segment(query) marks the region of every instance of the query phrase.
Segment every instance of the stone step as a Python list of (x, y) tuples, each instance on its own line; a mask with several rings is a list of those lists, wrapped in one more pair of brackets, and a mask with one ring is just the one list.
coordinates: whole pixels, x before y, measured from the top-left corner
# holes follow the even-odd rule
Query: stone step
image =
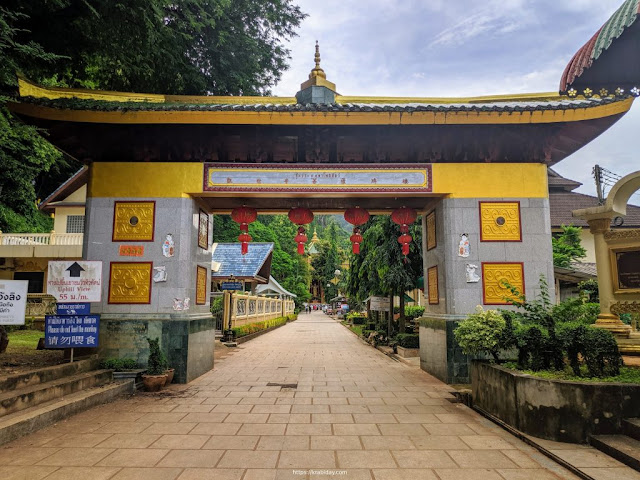
[(628, 436), (637, 440), (640, 440), (640, 418), (630, 418), (622, 420), (623, 433)]
[(95, 386), (104, 384), (112, 381), (113, 374), (111, 370), (94, 370), (92, 371), (79, 373), (47, 382), (37, 384), (6, 392), (0, 395), (0, 418), (6, 415), (35, 406), (48, 401)]
[(99, 365), (99, 361), (96, 354), (89, 358), (74, 362), (39, 369), (19, 374), (4, 376), (0, 376), (0, 395), (7, 392), (18, 389), (52, 381), (61, 378), (80, 373), (97, 369)]
[(10, 414), (0, 418), (0, 445), (10, 442), (24, 435), (29, 434), (59, 421), (63, 419), (97, 405), (109, 402), (121, 395), (133, 394), (135, 390), (133, 379), (123, 382), (115, 382), (86, 389), (15, 413)]
[(590, 437), (590, 442), (592, 446), (636, 470), (640, 472), (640, 441), (625, 435), (597, 435)]

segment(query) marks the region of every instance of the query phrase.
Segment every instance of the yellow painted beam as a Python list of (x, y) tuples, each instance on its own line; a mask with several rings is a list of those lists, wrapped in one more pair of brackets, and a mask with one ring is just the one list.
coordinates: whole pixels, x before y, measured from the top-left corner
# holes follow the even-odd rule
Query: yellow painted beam
[[(203, 193), (204, 171), (204, 163), (132, 162), (98, 162), (92, 164), (88, 193), (88, 197), (161, 198), (176, 198), (194, 196), (212, 196), (211, 192)], [(427, 197), (439, 195), (460, 198), (548, 198), (547, 173), (545, 164), (519, 163), (436, 163), (432, 165), (433, 185), (432, 192), (423, 196)], [(263, 193), (260, 197), (282, 197), (282, 193)], [(234, 193), (214, 195), (232, 197), (239, 195)], [(318, 196), (316, 192), (305, 196)], [(372, 193), (371, 197), (380, 197)], [(364, 192), (359, 196), (367, 196)]]

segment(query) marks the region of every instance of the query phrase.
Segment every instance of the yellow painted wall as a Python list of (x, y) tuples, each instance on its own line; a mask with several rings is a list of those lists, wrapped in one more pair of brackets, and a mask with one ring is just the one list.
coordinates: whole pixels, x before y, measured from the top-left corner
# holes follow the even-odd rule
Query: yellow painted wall
[[(144, 163), (136, 162), (116, 163), (117, 162), (92, 163), (88, 194), (92, 197), (115, 197), (146, 198), (151, 197), (170, 198), (187, 197), (189, 193), (197, 195), (203, 192), (204, 165), (200, 163)], [(541, 164), (479, 163), (449, 164), (432, 164), (433, 182), (432, 194), (447, 195), (458, 198), (483, 198), (502, 197), (525, 198), (547, 198), (548, 192), (546, 166)]]
[(587, 256), (579, 261), (585, 263), (596, 263), (595, 252), (595, 243), (593, 234), (590, 232), (589, 228), (582, 228), (581, 235), (581, 244), (583, 248), (587, 251)]
[[(67, 216), (72, 215), (85, 215), (85, 207), (56, 207), (55, 210), (54, 222), (54, 226), (53, 230), (58, 234), (62, 234), (66, 233)], [(84, 198), (81, 200), (84, 201)], [(85, 192), (86, 195), (86, 189)]]

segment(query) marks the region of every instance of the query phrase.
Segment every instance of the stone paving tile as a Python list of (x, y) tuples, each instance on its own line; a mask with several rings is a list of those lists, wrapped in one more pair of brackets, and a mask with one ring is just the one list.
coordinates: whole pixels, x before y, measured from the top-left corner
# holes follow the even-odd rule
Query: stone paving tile
[[(142, 394), (91, 409), (0, 448), (0, 480), (64, 479), (169, 480), (289, 480), (342, 478), (360, 480), (463, 480), (468, 479), (489, 480), (576, 480), (572, 474), (463, 405), (449, 403), (451, 388), (413, 366), (394, 361), (363, 343), (344, 327), (321, 313), (314, 313), (229, 351), (223, 359), (216, 358), (216, 368), (187, 385), (170, 385), (167, 395)], [(598, 480), (640, 480), (635, 473), (610, 458), (583, 447), (549, 443), (554, 452), (571, 458)], [(298, 384), (294, 390), (266, 385), (270, 382)]]
[[(149, 479), (158, 480), (175, 480), (184, 471), (180, 468), (145, 468), (134, 467), (130, 468), (121, 468), (116, 475), (111, 478), (111, 480), (145, 480)], [(89, 476), (84, 478), (88, 480), (92, 477)]]

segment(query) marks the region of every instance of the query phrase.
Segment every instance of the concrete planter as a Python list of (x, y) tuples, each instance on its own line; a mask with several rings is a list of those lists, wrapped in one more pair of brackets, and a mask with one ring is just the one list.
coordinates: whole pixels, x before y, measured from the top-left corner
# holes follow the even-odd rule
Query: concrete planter
[(575, 443), (587, 443), (590, 435), (616, 434), (621, 432), (622, 419), (640, 416), (640, 384), (624, 384), (568, 381), (543, 379), (515, 372), (499, 366), (476, 360), (472, 364), (472, 378), (473, 404), (522, 432), (538, 437), (555, 441)]
[(406, 348), (401, 346), (397, 346), (397, 354), (401, 357), (405, 358), (418, 357), (420, 356), (420, 349), (418, 348)]

